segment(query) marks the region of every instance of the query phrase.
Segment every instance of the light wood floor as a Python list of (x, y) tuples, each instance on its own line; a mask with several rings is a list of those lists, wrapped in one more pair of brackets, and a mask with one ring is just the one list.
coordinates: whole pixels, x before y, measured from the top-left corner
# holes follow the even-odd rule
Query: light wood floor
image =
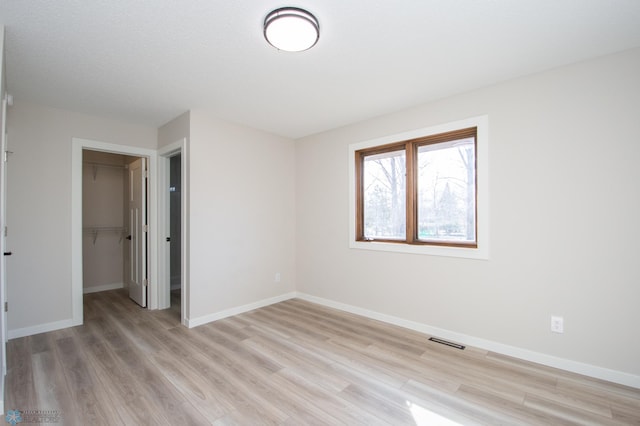
[(463, 351), (428, 341), (425, 335), (298, 300), (291, 300), (188, 330), (179, 324), (179, 311), (148, 311), (138, 308), (121, 290), (85, 295), (85, 326), (11, 340), (8, 344), (8, 367), (5, 410), (22, 410), (25, 416), (49, 410), (61, 416), (61, 424), (94, 425), (143, 424), (158, 425), (359, 424), (423, 425), (457, 424), (640, 424), (640, 391), (471, 348)]

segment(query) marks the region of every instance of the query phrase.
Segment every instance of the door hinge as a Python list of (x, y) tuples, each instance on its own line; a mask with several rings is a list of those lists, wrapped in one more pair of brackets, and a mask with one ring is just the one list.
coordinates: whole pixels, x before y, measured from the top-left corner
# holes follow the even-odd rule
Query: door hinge
[(148, 279), (144, 279), (143, 282), (143, 287), (147, 287), (149, 284), (149, 283)]
[(143, 232), (148, 232), (148, 225), (143, 225)]
[(4, 228), (4, 236), (7, 237), (8, 233), (8, 228), (6, 225)]
[(8, 303), (9, 302), (5, 301), (4, 308), (4, 312), (8, 312)]

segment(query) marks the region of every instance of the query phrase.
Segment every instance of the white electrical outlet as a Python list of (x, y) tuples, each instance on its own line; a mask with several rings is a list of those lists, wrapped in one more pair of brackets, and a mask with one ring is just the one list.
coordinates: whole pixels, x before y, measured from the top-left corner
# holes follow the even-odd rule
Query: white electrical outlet
[(274, 280), (276, 282), (280, 282), (281, 280), (281, 275), (278, 271), (275, 275)]
[(557, 316), (552, 316), (551, 319), (551, 331), (557, 333), (563, 333), (564, 331), (564, 322), (563, 317)]

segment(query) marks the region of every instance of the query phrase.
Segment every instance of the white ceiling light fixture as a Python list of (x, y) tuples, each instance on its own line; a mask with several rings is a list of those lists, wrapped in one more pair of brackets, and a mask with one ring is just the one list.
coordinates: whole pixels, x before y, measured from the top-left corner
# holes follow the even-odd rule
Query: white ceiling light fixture
[(266, 17), (264, 21), (264, 36), (268, 43), (280, 50), (292, 52), (297, 52), (307, 50), (314, 46), (319, 39), (319, 23), (315, 16), (305, 10), (294, 7), (284, 7), (272, 11)]

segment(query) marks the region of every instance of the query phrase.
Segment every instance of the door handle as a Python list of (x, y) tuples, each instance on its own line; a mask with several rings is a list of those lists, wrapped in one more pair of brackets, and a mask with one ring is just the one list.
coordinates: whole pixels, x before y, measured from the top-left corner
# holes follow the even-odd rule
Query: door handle
[(132, 240), (132, 236), (130, 235), (129, 235), (125, 238), (128, 240)]
[(9, 252), (5, 252), (3, 253), (5, 257), (6, 256), (11, 256), (12, 254), (12, 253), (10, 250)]
[(170, 242), (171, 240), (171, 238), (170, 237), (166, 237), (166, 242)]

